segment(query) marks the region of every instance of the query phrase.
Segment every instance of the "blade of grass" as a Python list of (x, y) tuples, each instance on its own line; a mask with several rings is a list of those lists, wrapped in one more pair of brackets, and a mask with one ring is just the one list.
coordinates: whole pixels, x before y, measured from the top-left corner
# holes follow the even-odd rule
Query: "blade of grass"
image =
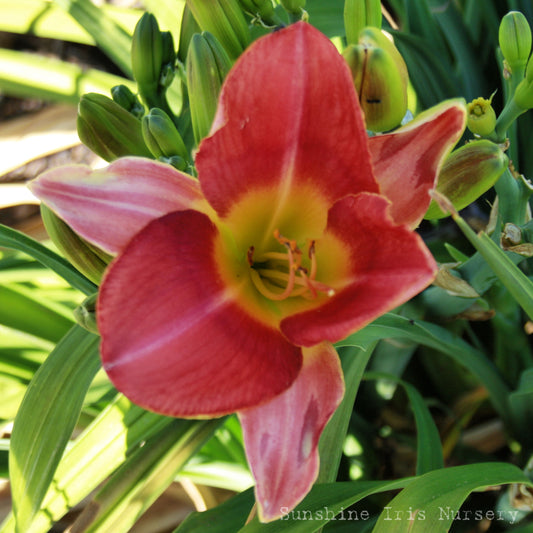
[(97, 291), (97, 287), (80, 273), (65, 260), (54, 252), (38, 242), (20, 232), (6, 226), (0, 224), (0, 247), (3, 247), (24, 252), (55, 272), (66, 281), (74, 288), (79, 290), (86, 295), (90, 295)]

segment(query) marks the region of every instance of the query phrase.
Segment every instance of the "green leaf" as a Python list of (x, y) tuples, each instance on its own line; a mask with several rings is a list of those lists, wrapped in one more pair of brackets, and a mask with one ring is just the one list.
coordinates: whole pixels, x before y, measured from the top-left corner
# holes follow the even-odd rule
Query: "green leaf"
[[(120, 393), (108, 405), (79, 436), (61, 459), (43, 502), (27, 533), (47, 533), (54, 523), (93, 491), (137, 449), (142, 446), (146, 439), (159, 432), (171, 423), (174, 419), (149, 412), (133, 404)], [(14, 532), (14, 521), (12, 516), (4, 525), (3, 533)]]
[(38, 292), (17, 284), (0, 285), (0, 300), (2, 304), (0, 308), (0, 323), (10, 327), (53, 342), (59, 341), (74, 323), (73, 314), (62, 306), (39, 297)]
[(73, 527), (87, 533), (96, 533), (104, 531), (111, 531), (115, 533), (128, 532), (142, 514), (172, 482), (179, 471), (224, 420), (224, 418), (211, 420), (185, 420), (175, 419), (156, 434), (151, 437), (128, 458), (83, 511)]
[(85, 69), (78, 65), (43, 56), (37, 54), (5, 49), (0, 49), (0, 91), (18, 97), (36, 98), (76, 105), (82, 95), (89, 92), (108, 93), (113, 86), (121, 84), (127, 84), (132, 90), (136, 90), (135, 85), (125, 78), (95, 69)]
[(376, 345), (377, 341), (372, 341), (363, 347), (350, 347), (341, 351), (341, 360), (345, 383), (345, 396), (324, 430), (319, 442), (320, 468), (317, 483), (333, 482), (336, 478), (342, 454), (342, 450), (354, 404), (355, 398), (365, 369)]
[(174, 533), (195, 533), (203, 531), (209, 531), (209, 533), (231, 533), (239, 531), (244, 524), (248, 515), (253, 507), (254, 503), (254, 493), (252, 488), (235, 496), (218, 506), (203, 512), (199, 512), (191, 513), (175, 531)]
[(392, 381), (401, 385), (407, 394), (415, 419), (417, 431), (417, 460), (416, 471), (417, 475), (421, 475), (430, 471), (439, 469), (444, 467), (444, 463), (442, 447), (439, 433), (431, 414), (422, 396), (414, 386), (404, 381), (393, 375), (377, 372), (367, 372), (364, 379), (376, 379)]
[(27, 532), (33, 518), (37, 512), (52, 480), (54, 473), (71, 435), (79, 415), (85, 394), (100, 365), (98, 346), (99, 338), (78, 326), (74, 326), (57, 346), (40, 368), (29, 386), (14, 424), (11, 440), (11, 448), (9, 460), (14, 514), (16, 518), (17, 533)]
[(373, 531), (375, 533), (398, 533), (407, 532), (411, 533), (444, 532), (448, 531), (462, 504), (471, 492), (502, 484), (515, 483), (521, 483), (533, 488), (533, 483), (514, 465), (503, 463), (479, 463), (470, 465), (447, 468), (433, 471), (418, 477), (387, 505), (381, 515)]
[(396, 338), (404, 338), (435, 349), (451, 357), (472, 372), (487, 389), (489, 393), (491, 402), (504, 421), (510, 424), (510, 418), (508, 402), (509, 388), (493, 364), (484, 354), (444, 328), (431, 323), (418, 320), (413, 320), (389, 313), (383, 316), (337, 345), (355, 346), (364, 345), (373, 339)]
[[(41, 37), (92, 45), (96, 44), (89, 34), (64, 11), (47, 0), (20, 0), (16, 2), (9, 0), (0, 0), (0, 31), (24, 34), (27, 33)], [(131, 33), (140, 15), (139, 10), (126, 9), (104, 3), (98, 8)]]
[(75, 269), (64, 259), (43, 245), (20, 232), (0, 224), (0, 247), (8, 248), (24, 252), (55, 272), (72, 286), (87, 295), (93, 294), (98, 288)]
[(92, 38), (97, 45), (122, 71), (126, 75), (131, 76), (131, 59), (130, 55), (131, 47), (131, 35), (104, 11), (95, 5), (89, 0), (53, 0), (55, 4), (59, 6), (71, 15), (87, 32)]

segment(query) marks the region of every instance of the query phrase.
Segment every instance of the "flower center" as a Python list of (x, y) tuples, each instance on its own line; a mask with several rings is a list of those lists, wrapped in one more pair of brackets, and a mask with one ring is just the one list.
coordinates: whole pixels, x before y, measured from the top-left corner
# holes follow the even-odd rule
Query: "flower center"
[(279, 230), (274, 230), (274, 237), (283, 247), (284, 251), (275, 251), (263, 253), (256, 256), (254, 246), (248, 249), (247, 257), (250, 268), (250, 275), (253, 283), (260, 294), (272, 300), (279, 301), (292, 297), (300, 296), (306, 299), (315, 299), (319, 293), (324, 293), (328, 296), (333, 296), (335, 292), (332, 288), (316, 280), (317, 264), (314, 239), (309, 242), (307, 257), (307, 267), (302, 264), (304, 255), (297, 245), (296, 241), (288, 239), (280, 234)]

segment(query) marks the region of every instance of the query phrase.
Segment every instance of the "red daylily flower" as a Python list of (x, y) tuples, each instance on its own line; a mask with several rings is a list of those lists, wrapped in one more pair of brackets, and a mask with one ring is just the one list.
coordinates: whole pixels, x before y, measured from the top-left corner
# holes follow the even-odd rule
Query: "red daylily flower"
[(212, 132), (201, 144), (196, 158), (198, 181), (162, 163), (130, 157), (93, 172), (78, 166), (49, 171), (32, 183), (32, 190), (80, 235), (117, 257), (109, 267), (100, 290), (97, 312), (103, 364), (114, 385), (134, 402), (151, 410), (179, 417), (205, 417), (237, 412), (242, 424), (247, 455), (255, 480), (260, 519), (273, 520), (295, 506), (308, 492), (318, 473), (318, 438), (345, 392), (341, 368), (333, 344), (420, 292), (433, 280), (437, 268), (431, 255), (412, 228), (420, 221), (430, 202), (428, 191), (434, 186), (439, 165), (464, 130), (465, 106), (459, 101), (444, 102), (393, 134), (367, 139), (362, 116), (347, 66), (329, 40), (308, 24), (299, 23), (258, 40), (239, 59), (224, 84)]

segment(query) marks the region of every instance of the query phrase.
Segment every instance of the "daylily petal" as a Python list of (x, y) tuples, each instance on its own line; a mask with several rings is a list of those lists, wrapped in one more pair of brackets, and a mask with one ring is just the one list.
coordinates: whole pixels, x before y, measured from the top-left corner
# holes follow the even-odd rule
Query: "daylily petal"
[(270, 399), (290, 386), (301, 368), (301, 349), (288, 343), (278, 330), (269, 328), (242, 310), (238, 302), (238, 291), (224, 285), (218, 272), (214, 250), (219, 231), (205, 214), (189, 210), (169, 214), (148, 224), (128, 245), (112, 264), (101, 287), (97, 310), (98, 327), (102, 338), (101, 350), (104, 367), (116, 387), (137, 404), (154, 411), (175, 416), (214, 416), (235, 411)]
[(230, 72), (223, 86), (212, 133), (200, 146), (196, 159), (202, 189), (208, 201), (223, 218), (247, 195), (266, 192), (268, 199), (270, 224), (274, 229), (279, 226), (276, 221), (288, 209), (298, 212), (312, 224), (326, 224), (326, 209), (339, 198), (352, 193), (379, 190), (372, 173), (363, 121), (350, 73), (345, 61), (326, 37), (311, 26), (301, 22), (256, 41), (243, 55)]
[(398, 224), (406, 224), (413, 228), (419, 224), (428, 208), (431, 200), (429, 190), (435, 187), (439, 169), (445, 157), (461, 137), (466, 124), (466, 110), (464, 101), (457, 99), (444, 102), (422, 113), (405, 126), (392, 133), (371, 137), (368, 141), (375, 173), (382, 193), (392, 202), (391, 216)]
[(308, 492), (317, 476), (319, 467), (318, 442), (323, 429), (342, 399), (344, 392), (344, 383), (338, 355), (328, 342), (304, 350), (304, 362), (301, 372), (290, 388), (266, 404), (239, 412), (248, 460), (256, 481), (256, 496), (260, 519), (264, 521), (274, 520), (296, 506)]
[(116, 254), (125, 246), (127, 242), (151, 220), (173, 211), (195, 208), (206, 212), (210, 210), (203, 197), (197, 180), (176, 170), (171, 166), (148, 159), (130, 157), (117, 160), (105, 168), (92, 171), (91, 167), (80, 165), (65, 166), (47, 171), (29, 184), (30, 190), (82, 237), (109, 253)]
[[(403, 225), (395, 225), (388, 213), (389, 201), (378, 195), (362, 193), (337, 202), (330, 210), (327, 229), (323, 242), (317, 241), (316, 246), (317, 258), (327, 249), (337, 249), (342, 253), (326, 254), (328, 262), (318, 265), (317, 279), (331, 286), (337, 292), (317, 308), (285, 318), (281, 323), (281, 329), (290, 341), (301, 346), (311, 346), (324, 340), (335, 342), (361, 328), (382, 314), (405, 302), (422, 290), (433, 280), (436, 273), (435, 261), (419, 236)], [(342, 272), (343, 279), (330, 280), (328, 270)], [(340, 266), (330, 264), (342, 262)]]

